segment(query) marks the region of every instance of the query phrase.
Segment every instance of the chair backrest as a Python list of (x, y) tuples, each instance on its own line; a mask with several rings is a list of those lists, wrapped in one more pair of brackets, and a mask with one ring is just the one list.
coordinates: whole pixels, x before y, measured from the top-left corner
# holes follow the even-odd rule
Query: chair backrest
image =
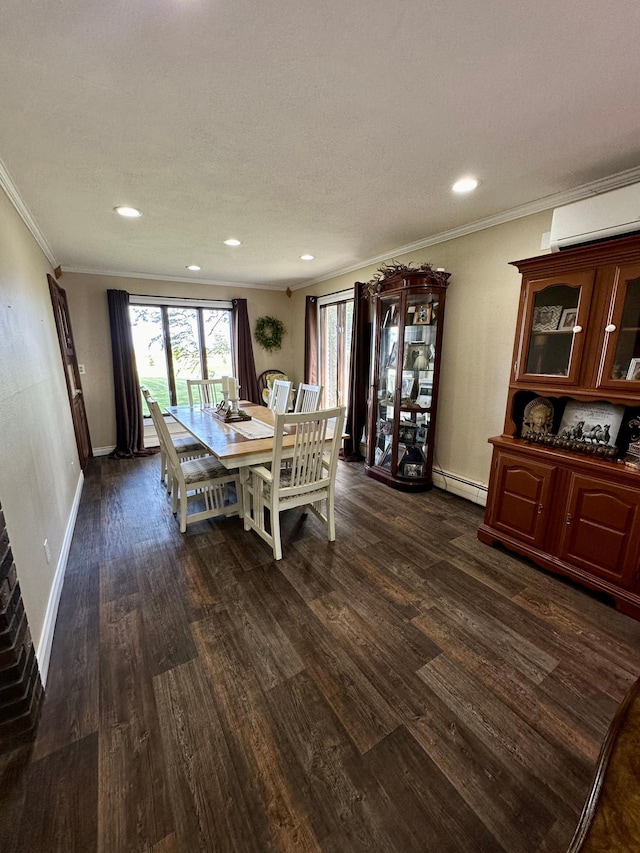
[(152, 417), (158, 438), (171, 466), (175, 469), (179, 469), (179, 459), (168, 428), (163, 416), (159, 405), (153, 397), (145, 395), (146, 402)]
[(269, 408), (278, 413), (285, 413), (288, 411), (292, 382), (277, 379), (273, 382), (271, 394), (269, 400)]
[[(345, 406), (306, 413), (274, 414), (274, 445), (271, 469), (274, 477), (273, 486), (278, 491), (282, 465), (283, 435), (285, 427), (296, 426), (296, 432), (292, 458), (288, 459), (286, 492), (303, 492), (311, 486), (334, 480), (339, 450), (342, 445), (342, 437), (345, 415)], [(333, 439), (327, 446), (327, 439), (333, 434)], [(333, 433), (330, 428), (333, 423)]]
[(189, 405), (194, 407), (194, 391), (198, 396), (195, 405), (214, 405), (221, 401), (223, 397), (223, 385), (221, 377), (220, 379), (194, 380), (187, 380), (187, 387), (189, 399)]
[(287, 381), (289, 377), (284, 373), (276, 368), (262, 372), (258, 378), (258, 385), (263, 403), (268, 406), (274, 380), (279, 379)]
[(294, 408), (295, 413), (317, 411), (319, 407), (319, 401), (322, 390), (322, 386), (302, 383), (298, 386), (296, 400)]

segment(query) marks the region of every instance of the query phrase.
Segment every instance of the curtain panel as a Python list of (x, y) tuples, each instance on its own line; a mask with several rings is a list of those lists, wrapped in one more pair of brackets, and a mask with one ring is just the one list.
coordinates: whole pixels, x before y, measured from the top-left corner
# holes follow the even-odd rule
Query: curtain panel
[(360, 461), (364, 458), (360, 450), (361, 438), (367, 424), (367, 400), (369, 383), (371, 331), (370, 306), (365, 283), (356, 282), (354, 286), (354, 305), (352, 325), (350, 379), (350, 398), (347, 413), (345, 430), (350, 436), (344, 442), (342, 458), (346, 461)]
[(318, 316), (317, 297), (313, 296), (307, 296), (305, 308), (305, 342), (304, 371), (305, 383), (316, 385), (319, 384), (318, 343)]
[(232, 299), (232, 321), (233, 355), (235, 371), (241, 389), (240, 396), (244, 399), (260, 405), (261, 397), (258, 389), (251, 333), (248, 316), (247, 299)]
[(116, 447), (110, 455), (114, 458), (129, 458), (137, 456), (150, 455), (156, 451), (144, 449), (144, 422), (129, 311), (129, 293), (118, 290), (107, 290), (111, 335), (114, 383), (116, 426)]

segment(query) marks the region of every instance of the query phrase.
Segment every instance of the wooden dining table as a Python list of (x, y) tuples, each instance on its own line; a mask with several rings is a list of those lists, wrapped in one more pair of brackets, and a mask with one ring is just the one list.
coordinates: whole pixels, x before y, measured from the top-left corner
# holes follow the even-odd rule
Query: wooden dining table
[[(271, 460), (273, 451), (273, 435), (262, 438), (248, 438), (239, 431), (254, 421), (274, 427), (274, 412), (269, 408), (246, 401), (240, 401), (240, 408), (251, 416), (252, 420), (233, 423), (226, 423), (214, 416), (215, 406), (191, 406), (186, 405), (168, 406), (165, 410), (228, 468), (246, 468), (254, 465), (263, 464)], [(283, 440), (283, 459), (292, 454), (295, 441), (295, 427), (286, 427), (287, 434)], [(333, 432), (330, 424), (327, 434), (327, 440), (333, 440)], [(344, 433), (342, 438), (348, 437)]]

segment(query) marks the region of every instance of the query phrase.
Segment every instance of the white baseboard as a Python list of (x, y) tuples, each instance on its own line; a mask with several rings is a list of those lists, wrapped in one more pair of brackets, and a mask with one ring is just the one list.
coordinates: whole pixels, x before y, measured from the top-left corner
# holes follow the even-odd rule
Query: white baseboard
[(457, 475), (438, 469), (434, 468), (432, 473), (433, 475), (433, 482), (436, 487), (471, 501), (482, 506), (486, 506), (487, 498), (488, 486), (484, 484), (468, 480)]
[(93, 447), (92, 450), (93, 456), (104, 456), (108, 455), (115, 450), (115, 445), (111, 446), (103, 447)]
[(59, 559), (55, 572), (43, 625), (36, 652), (42, 685), (45, 686), (47, 677), (54, 633), (67, 562), (79, 507), (84, 481), (84, 473), (80, 472), (75, 495), (67, 525)]

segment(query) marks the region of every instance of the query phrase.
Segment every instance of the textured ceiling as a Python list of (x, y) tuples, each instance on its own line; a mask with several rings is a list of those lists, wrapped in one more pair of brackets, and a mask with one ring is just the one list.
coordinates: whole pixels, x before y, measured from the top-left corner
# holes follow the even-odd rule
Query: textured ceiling
[[(640, 110), (638, 106), (640, 3), (622, 0), (613, 5), (593, 0), (539, 0), (534, 4), (489, 0), (482, 3), (373, 0), (274, 0), (110, 0), (4, 0), (0, 6), (0, 160), (56, 260), (64, 268), (289, 287), (393, 253), (399, 248), (640, 165)], [(453, 197), (449, 184), (469, 172), (483, 181), (472, 196)], [(139, 207), (145, 215), (134, 222), (112, 213), (118, 203)], [(243, 240), (239, 248), (229, 249), (221, 241), (230, 236)], [(184, 266), (198, 263), (203, 271), (190, 275)], [(298, 260), (307, 251), (315, 256), (313, 263)]]

